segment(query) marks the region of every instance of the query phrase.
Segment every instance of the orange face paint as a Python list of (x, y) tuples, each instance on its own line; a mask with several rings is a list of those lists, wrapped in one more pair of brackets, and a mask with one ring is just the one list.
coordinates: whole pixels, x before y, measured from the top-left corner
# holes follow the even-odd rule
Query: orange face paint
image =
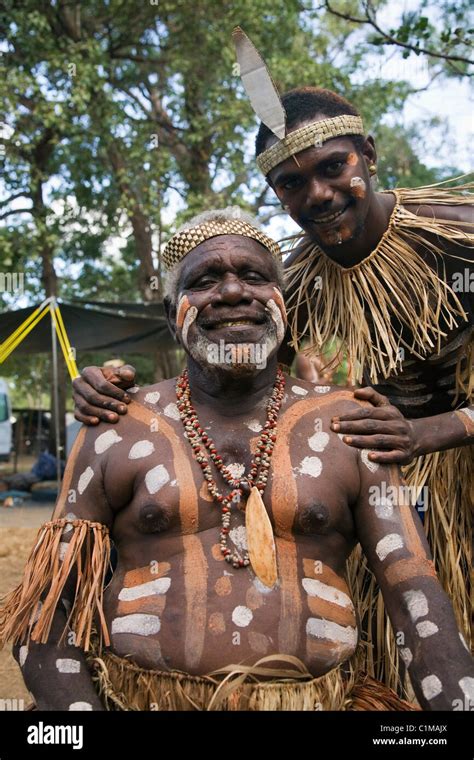
[(346, 160), (346, 164), (350, 166), (356, 166), (358, 162), (358, 158), (355, 152), (350, 152), (347, 157)]
[(178, 305), (176, 320), (176, 326), (181, 330), (183, 325), (185, 316), (191, 305), (187, 296), (185, 295), (180, 298)]
[(278, 306), (282, 315), (285, 325), (287, 324), (287, 315), (286, 308), (282, 293), (277, 287), (273, 287), (275, 295), (274, 295), (273, 299)]
[(350, 185), (351, 189), (351, 193), (355, 198), (361, 199), (365, 197), (366, 193), (366, 184), (361, 177), (356, 176), (351, 178)]

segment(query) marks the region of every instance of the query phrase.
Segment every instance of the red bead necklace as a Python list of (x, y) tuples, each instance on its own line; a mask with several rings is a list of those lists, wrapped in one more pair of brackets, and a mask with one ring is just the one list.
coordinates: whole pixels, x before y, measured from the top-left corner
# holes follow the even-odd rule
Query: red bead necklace
[[(239, 479), (235, 478), (223, 462), (211, 438), (201, 426), (192, 403), (187, 369), (178, 377), (176, 386), (177, 406), (184, 428), (185, 434), (192, 447), (195, 457), (201, 468), (211, 496), (221, 507), (220, 549), (226, 561), (232, 564), (235, 568), (248, 566), (250, 562), (248, 552), (241, 555), (236, 551), (232, 552), (227, 545), (231, 515), (231, 504), (240, 509), (241, 498), (250, 494), (251, 488), (255, 486), (261, 495), (266, 488), (272, 455), (276, 440), (277, 420), (284, 396), (285, 379), (279, 367), (271, 396), (267, 402), (267, 415), (263, 430), (257, 442), (257, 452), (251, 463), (249, 474)], [(210, 459), (212, 461), (224, 480), (231, 486), (231, 490), (225, 497), (219, 490), (212, 474)]]

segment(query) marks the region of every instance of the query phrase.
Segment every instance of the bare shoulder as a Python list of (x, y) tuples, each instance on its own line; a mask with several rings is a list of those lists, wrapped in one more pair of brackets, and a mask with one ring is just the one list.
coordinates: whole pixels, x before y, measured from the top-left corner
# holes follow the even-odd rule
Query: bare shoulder
[(447, 205), (425, 204), (404, 204), (406, 209), (417, 216), (430, 218), (438, 220), (442, 220), (466, 223), (465, 231), (470, 233), (474, 232), (474, 206), (466, 203), (466, 205)]
[(167, 404), (176, 401), (176, 382), (177, 378), (171, 378), (151, 385), (143, 386), (135, 386), (127, 391), (133, 400), (148, 407), (161, 407), (165, 403)]
[(313, 402), (315, 410), (327, 407), (332, 415), (347, 413), (362, 406), (371, 406), (367, 403), (354, 398), (354, 387), (322, 384), (312, 382), (297, 378), (286, 376), (286, 390), (291, 404), (304, 399), (307, 401), (308, 410), (311, 410), (311, 402)]

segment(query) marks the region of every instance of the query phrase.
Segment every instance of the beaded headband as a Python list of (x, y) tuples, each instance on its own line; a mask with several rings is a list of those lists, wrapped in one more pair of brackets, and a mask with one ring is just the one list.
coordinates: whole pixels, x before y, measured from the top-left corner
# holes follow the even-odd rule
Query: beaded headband
[(162, 260), (166, 269), (170, 270), (177, 264), (190, 252), (201, 243), (216, 236), (227, 235), (238, 235), (250, 238), (259, 242), (277, 258), (281, 259), (281, 251), (277, 243), (265, 234), (246, 222), (238, 219), (216, 220), (202, 223), (196, 226), (178, 232), (167, 242), (162, 254)]
[(319, 147), (325, 142), (333, 138), (348, 135), (364, 135), (363, 121), (359, 116), (349, 115), (341, 115), (329, 119), (321, 120), (292, 131), (257, 157), (257, 164), (265, 176), (276, 166), (295, 154), (310, 147)]

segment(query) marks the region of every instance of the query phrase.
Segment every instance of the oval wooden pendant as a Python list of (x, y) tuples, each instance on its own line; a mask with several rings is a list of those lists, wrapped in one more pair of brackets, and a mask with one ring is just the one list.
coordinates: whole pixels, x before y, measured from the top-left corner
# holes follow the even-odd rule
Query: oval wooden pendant
[(273, 587), (278, 579), (276, 557), (276, 550), (272, 526), (259, 490), (254, 486), (251, 490), (246, 506), (246, 527), (248, 551), (251, 566), (255, 574), (266, 587)]

